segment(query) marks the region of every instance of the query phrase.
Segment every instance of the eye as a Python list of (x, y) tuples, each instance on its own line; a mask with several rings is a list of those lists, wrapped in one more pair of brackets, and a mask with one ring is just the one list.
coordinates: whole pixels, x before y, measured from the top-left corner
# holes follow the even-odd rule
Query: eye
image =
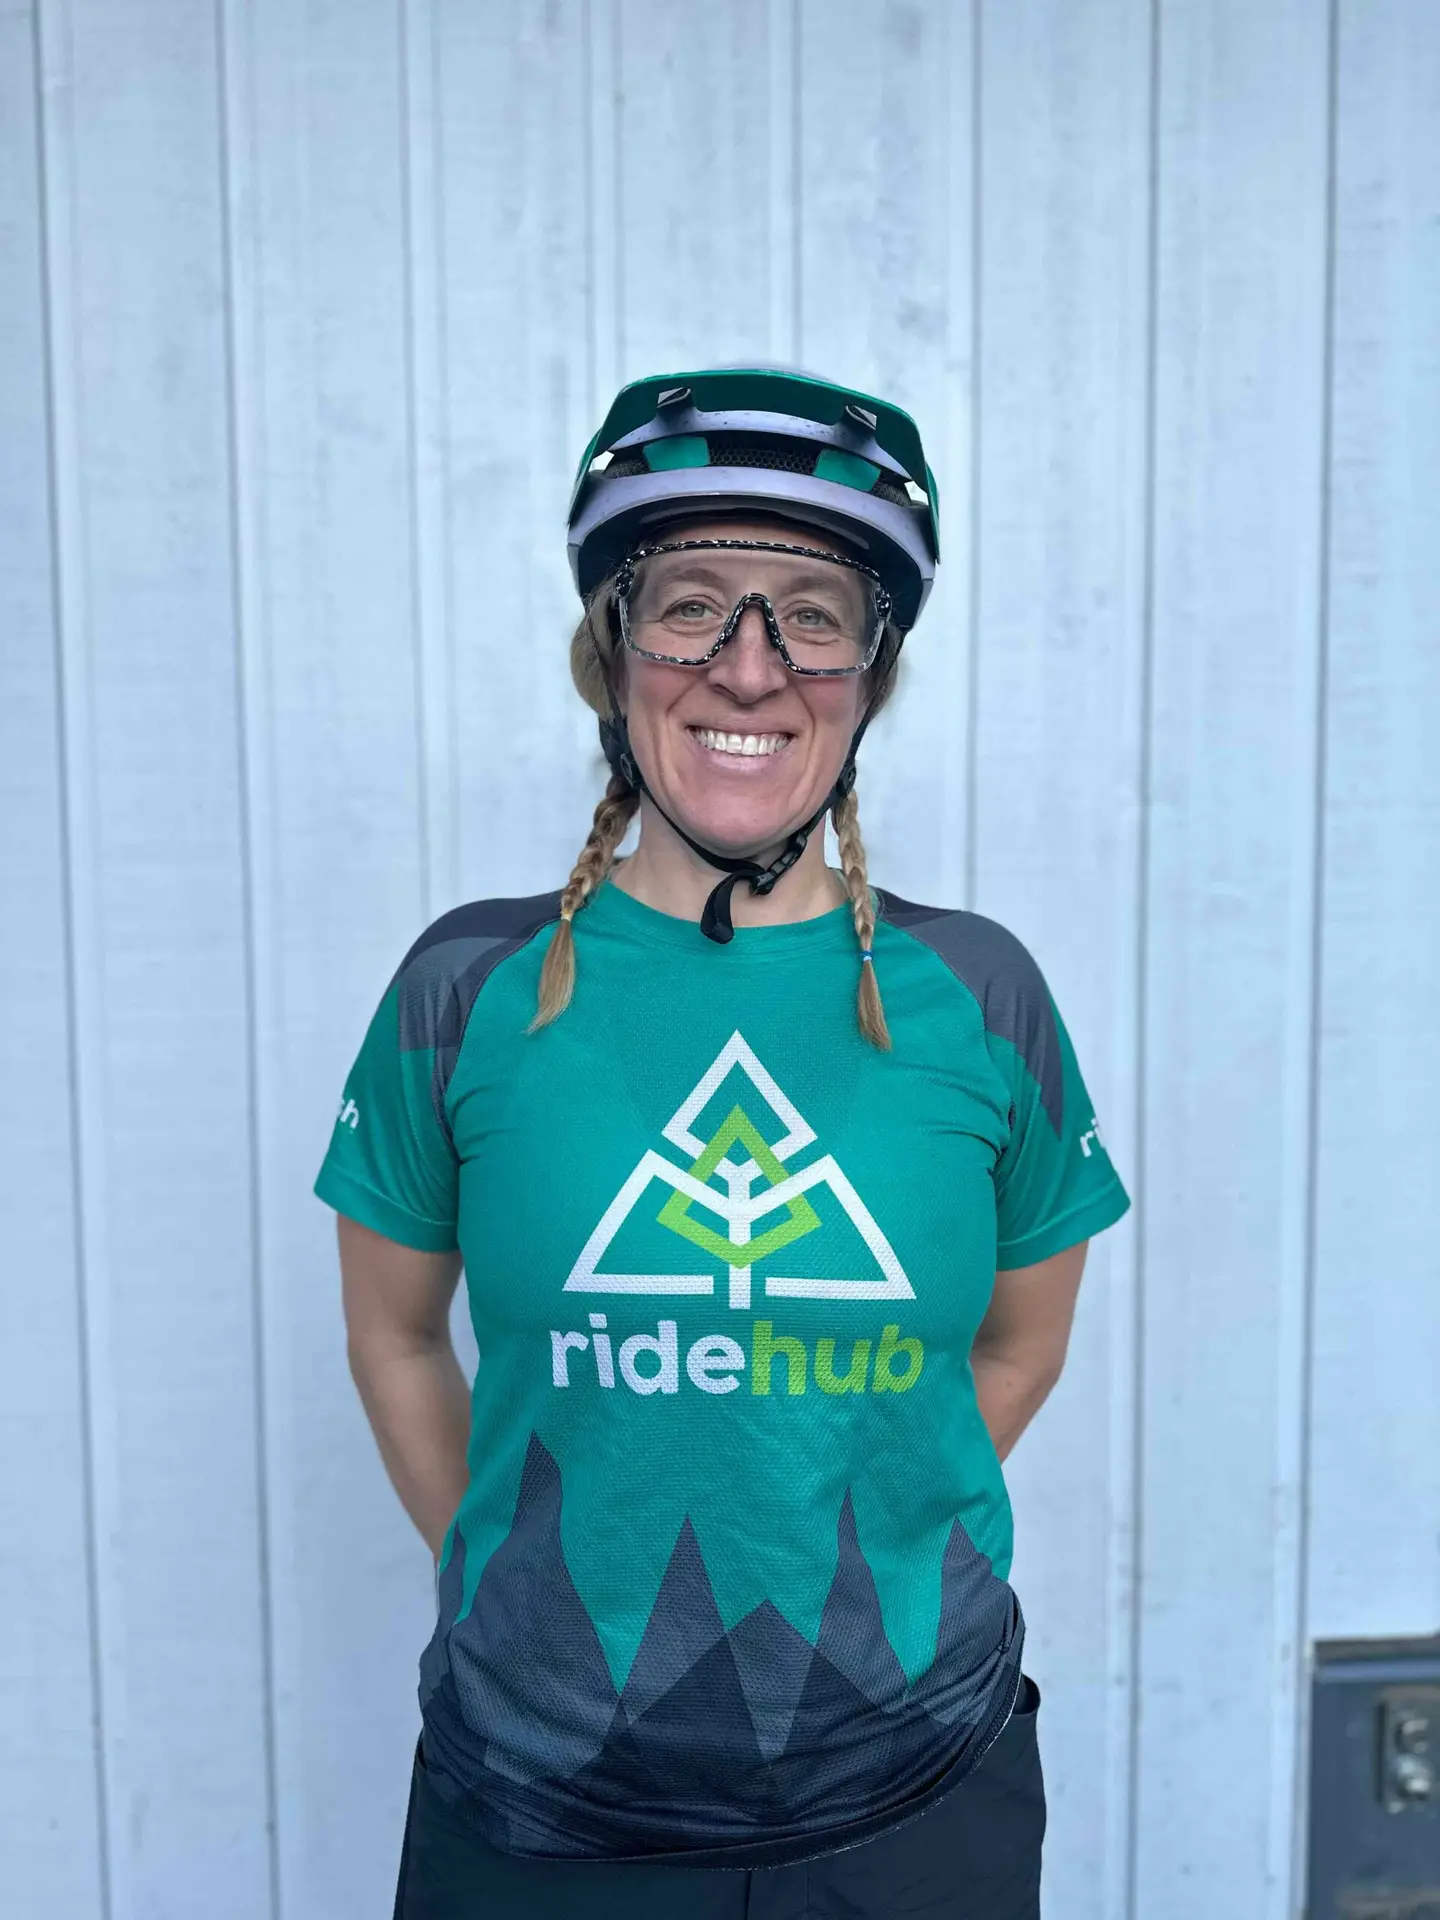
[(833, 615), (827, 610), (812, 603), (794, 607), (787, 615), (787, 619), (808, 629), (819, 631), (833, 629), (837, 624)]
[(682, 621), (695, 621), (714, 617), (715, 610), (710, 603), (699, 597), (690, 597), (673, 602), (666, 610), (665, 618), (676, 618)]

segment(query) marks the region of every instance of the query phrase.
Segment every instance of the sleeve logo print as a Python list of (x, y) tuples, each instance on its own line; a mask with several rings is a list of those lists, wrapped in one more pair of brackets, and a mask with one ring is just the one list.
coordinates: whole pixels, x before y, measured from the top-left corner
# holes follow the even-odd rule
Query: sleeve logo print
[(337, 1126), (346, 1125), (353, 1131), (358, 1127), (359, 1110), (353, 1098), (345, 1097), (341, 1101), (336, 1122)]

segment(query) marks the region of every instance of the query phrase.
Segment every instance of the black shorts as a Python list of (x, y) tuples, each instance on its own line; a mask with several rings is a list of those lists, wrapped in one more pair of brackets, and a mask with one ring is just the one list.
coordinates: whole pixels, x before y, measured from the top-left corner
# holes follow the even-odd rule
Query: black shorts
[(977, 1769), (917, 1815), (855, 1844), (810, 1860), (770, 1867), (681, 1866), (650, 1861), (554, 1860), (508, 1855), (494, 1848), (445, 1805), (416, 1751), (394, 1914), (399, 1920), (832, 1920), (1038, 1920), (1041, 1854), (1046, 1815), (1037, 1733), (1038, 1686), (1024, 1675), (1015, 1711)]

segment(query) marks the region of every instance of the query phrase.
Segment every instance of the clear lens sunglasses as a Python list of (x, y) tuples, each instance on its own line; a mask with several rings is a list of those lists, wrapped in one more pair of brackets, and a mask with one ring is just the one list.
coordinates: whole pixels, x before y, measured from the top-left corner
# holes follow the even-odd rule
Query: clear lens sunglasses
[[(699, 667), (715, 657), (733, 636), (748, 605), (759, 607), (771, 644), (792, 673), (822, 677), (853, 676), (870, 668), (878, 652), (892, 603), (879, 575), (864, 563), (821, 550), (782, 542), (716, 538), (678, 541), (639, 548), (627, 557), (617, 577), (617, 605), (622, 639), (630, 652), (667, 664)], [(733, 572), (715, 557), (731, 550), (785, 556), (788, 562), (767, 593), (755, 589), (733, 597)]]

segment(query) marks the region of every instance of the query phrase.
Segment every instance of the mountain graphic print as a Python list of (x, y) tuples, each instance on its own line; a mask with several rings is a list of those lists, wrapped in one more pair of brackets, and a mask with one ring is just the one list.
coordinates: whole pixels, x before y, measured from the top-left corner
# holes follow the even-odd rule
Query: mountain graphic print
[(1014, 1596), (955, 1520), (942, 1562), (940, 1619), (934, 1662), (912, 1685), (885, 1633), (874, 1579), (860, 1544), (848, 1493), (836, 1519), (837, 1563), (813, 1646), (767, 1600), (726, 1629), (717, 1606), (699, 1540), (688, 1518), (681, 1527), (629, 1673), (618, 1693), (594, 1624), (568, 1570), (561, 1541), (562, 1483), (555, 1459), (532, 1432), (510, 1533), (485, 1563), (469, 1609), (461, 1615), (466, 1551), (458, 1528), (441, 1574), (438, 1623), (420, 1666), (427, 1764), (451, 1793), (476, 1809), (492, 1843), (511, 1853), (603, 1856), (796, 1837), (834, 1827), (910, 1797), (992, 1735), (1017, 1683), (1023, 1626)]

